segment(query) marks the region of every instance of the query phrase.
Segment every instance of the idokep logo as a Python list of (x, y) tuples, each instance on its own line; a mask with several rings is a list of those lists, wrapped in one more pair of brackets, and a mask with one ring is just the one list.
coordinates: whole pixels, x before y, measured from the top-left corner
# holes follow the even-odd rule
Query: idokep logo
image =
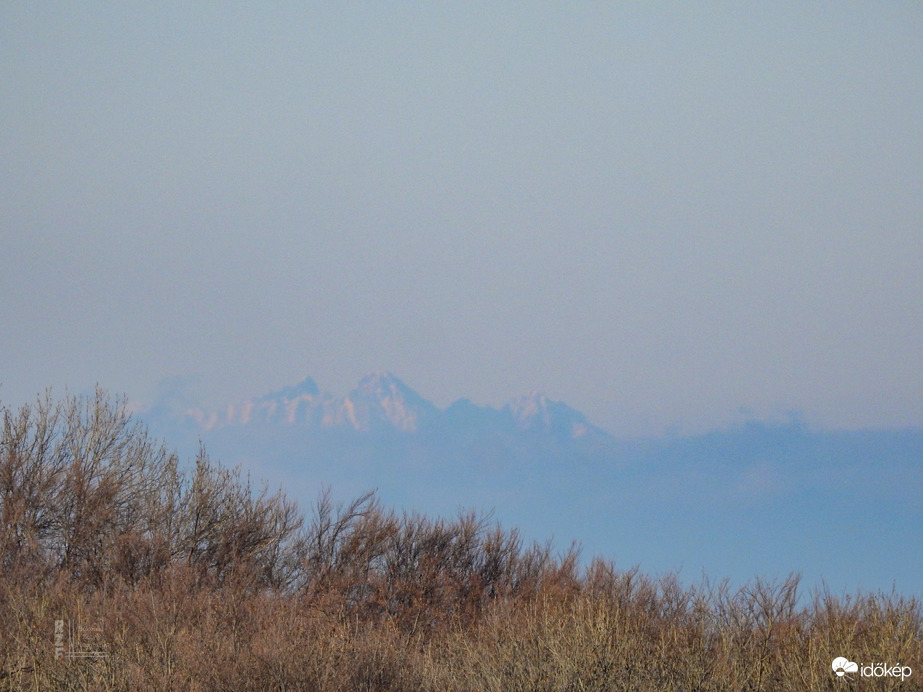
[(858, 672), (858, 664), (850, 661), (844, 657), (836, 657), (832, 663), (832, 667), (835, 673), (838, 677), (844, 677), (848, 673), (853, 673)]
[(902, 681), (911, 676), (912, 670), (910, 666), (902, 666), (899, 664), (893, 666), (885, 663), (877, 663), (870, 665), (861, 665), (851, 661), (844, 657), (838, 657), (832, 660), (832, 669), (838, 677), (845, 677), (850, 680), (853, 677), (848, 673), (859, 673), (861, 677), (899, 677)]

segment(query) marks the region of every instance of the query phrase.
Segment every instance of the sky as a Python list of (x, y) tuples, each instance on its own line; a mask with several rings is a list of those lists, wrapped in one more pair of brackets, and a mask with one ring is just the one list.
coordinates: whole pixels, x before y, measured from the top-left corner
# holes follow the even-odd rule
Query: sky
[(923, 427), (923, 5), (916, 3), (731, 3), (69, 3), (0, 3), (0, 400), (18, 405), (48, 387), (84, 392), (96, 384), (145, 404), (179, 390), (206, 407), (259, 395), (312, 376), (323, 389), (342, 395), (369, 371), (390, 370), (440, 407), (462, 397), (493, 406), (532, 389), (566, 402), (608, 431), (623, 436), (706, 431), (745, 419), (774, 419), (795, 412), (816, 427), (838, 429)]

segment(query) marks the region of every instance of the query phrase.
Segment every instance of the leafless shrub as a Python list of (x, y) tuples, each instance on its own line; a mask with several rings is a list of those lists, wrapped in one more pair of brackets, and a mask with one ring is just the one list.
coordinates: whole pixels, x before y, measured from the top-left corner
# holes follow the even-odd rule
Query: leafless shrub
[[(734, 591), (724, 582), (683, 586), (675, 574), (653, 577), (597, 559), (582, 569), (577, 546), (557, 554), (550, 544), (525, 546), (519, 533), (473, 513), (446, 520), (386, 511), (372, 493), (336, 505), (329, 490), (321, 493), (306, 521), (284, 494), (255, 489), (239, 470), (224, 469), (202, 450), (189, 470), (125, 414), (123, 404), (98, 391), (94, 397), (53, 402), (48, 394), (16, 412), (0, 407), (0, 690), (380, 690), (434, 692), (548, 690), (748, 692), (838, 689), (829, 662), (840, 654), (867, 662), (888, 658), (923, 673), (923, 610), (917, 598), (881, 593), (837, 596), (824, 589), (803, 600), (798, 574), (779, 581), (756, 580)], [(96, 659), (70, 659), (54, 655), (54, 620), (94, 623), (102, 634), (107, 655)], [(911, 680), (854, 681), (853, 689), (921, 689)]]

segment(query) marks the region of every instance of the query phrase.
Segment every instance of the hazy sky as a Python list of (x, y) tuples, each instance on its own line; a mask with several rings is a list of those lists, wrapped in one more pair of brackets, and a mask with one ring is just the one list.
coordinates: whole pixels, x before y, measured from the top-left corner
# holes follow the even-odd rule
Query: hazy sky
[(923, 3), (812, 3), (10, 3), (0, 3), (0, 397), (19, 404), (48, 386), (79, 391), (95, 384), (146, 402), (179, 385), (208, 405), (260, 394), (312, 375), (323, 389), (343, 394), (370, 370), (391, 370), (441, 407), (462, 396), (494, 406), (533, 388), (565, 401), (617, 435), (707, 429), (747, 416), (768, 417), (795, 410), (817, 426), (923, 426)]

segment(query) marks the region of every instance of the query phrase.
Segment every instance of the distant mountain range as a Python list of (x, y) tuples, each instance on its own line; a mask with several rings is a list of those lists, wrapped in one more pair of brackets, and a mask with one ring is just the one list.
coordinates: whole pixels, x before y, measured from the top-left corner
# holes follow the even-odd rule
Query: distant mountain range
[(390, 372), (380, 372), (367, 375), (345, 396), (337, 396), (321, 391), (312, 377), (261, 397), (233, 404), (221, 411), (187, 410), (186, 415), (207, 431), (230, 427), (257, 425), (289, 426), (314, 430), (349, 431), (366, 434), (390, 434), (395, 433), (454, 438), (460, 436), (485, 435), (544, 437), (561, 443), (571, 440), (600, 443), (612, 439), (609, 434), (588, 422), (584, 415), (563, 403), (550, 400), (542, 393), (532, 392), (514, 399), (499, 409), (477, 405), (463, 397), (442, 411)]
[[(656, 571), (683, 568), (690, 579), (703, 572), (740, 580), (801, 570), (812, 587), (824, 581), (836, 588), (896, 588), (921, 594), (923, 563), (915, 550), (923, 523), (923, 430), (814, 431), (795, 417), (785, 422), (752, 421), (696, 435), (617, 439), (590, 423), (579, 411), (533, 391), (496, 408), (460, 399), (442, 410), (390, 373), (375, 373), (364, 378), (343, 397), (323, 392), (312, 378), (268, 394), (211, 411), (190, 408), (179, 400), (164, 399), (142, 413), (146, 422), (188, 462), (203, 448), (209, 456), (272, 488), (281, 488), (309, 512), (318, 491), (327, 486), (343, 501), (375, 488), (386, 506), (444, 516), (469, 508), (490, 512), (534, 539), (581, 540), (589, 555), (600, 554)], [(856, 546), (862, 545), (863, 560), (856, 560)]]

